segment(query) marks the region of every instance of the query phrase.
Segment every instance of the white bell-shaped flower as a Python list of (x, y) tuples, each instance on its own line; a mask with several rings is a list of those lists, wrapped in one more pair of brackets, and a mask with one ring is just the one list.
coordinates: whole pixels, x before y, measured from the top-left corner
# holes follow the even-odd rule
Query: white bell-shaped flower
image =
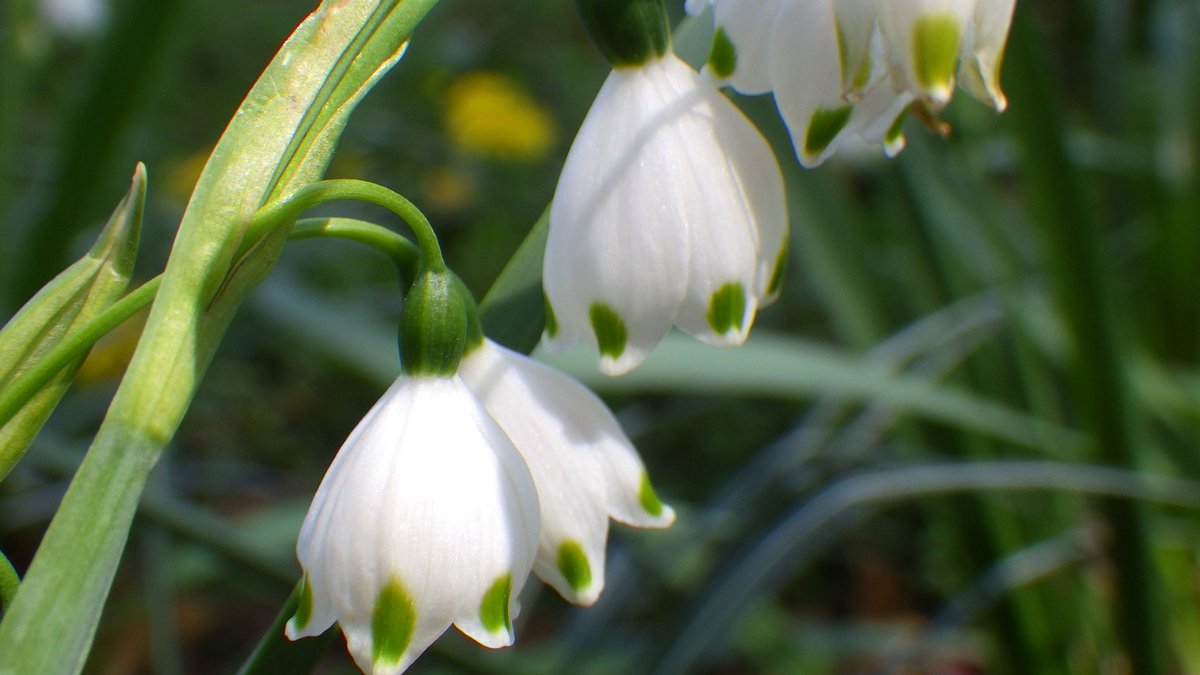
[(595, 603), (604, 586), (605, 550), (609, 518), (637, 527), (664, 528), (674, 522), (674, 512), (657, 498), (640, 457), (605, 404), (582, 384), (543, 364), (487, 340), (467, 355), (460, 364), (460, 376), (522, 454), (532, 474), (541, 506), (541, 537), (533, 572), (568, 600), (581, 606)]
[(285, 629), (290, 639), (321, 634), (336, 621), (341, 625), (351, 654), (365, 673), (399, 674), (452, 624), (484, 646), (495, 648), (512, 644), (511, 618), (537, 552), (540, 526), (538, 500), (529, 469), (508, 438), (458, 377), (401, 376), (355, 429), (337, 455), (315, 495), (299, 536), (297, 552), (305, 577), (300, 607)]
[(975, 0), (888, 0), (879, 3), (878, 26), (888, 46), (889, 59), (894, 69), (893, 76), (897, 88), (914, 92), (936, 107), (944, 106), (951, 98), (955, 87), (958, 62), (964, 39), (974, 17)]
[(599, 347), (601, 371), (616, 375), (636, 367), (673, 324), (717, 346), (743, 343), (758, 309), (777, 289), (787, 224), (781, 175), (770, 149), (758, 131), (718, 90), (671, 52), (635, 67), (615, 68), (599, 92), (569, 152), (552, 204), (543, 275), (548, 307), (546, 342), (551, 348), (584, 338)]
[(904, 147), (899, 125), (910, 103), (917, 100), (934, 111), (949, 103), (957, 79), (968, 92), (1001, 111), (1007, 104), (999, 85), (999, 70), (1016, 0), (687, 0), (686, 11), (694, 14), (712, 4), (715, 32), (712, 54), (703, 72), (710, 78), (746, 94), (773, 92), (802, 165), (816, 167), (833, 153), (842, 139), (854, 133), (873, 143), (882, 143), (890, 157)]

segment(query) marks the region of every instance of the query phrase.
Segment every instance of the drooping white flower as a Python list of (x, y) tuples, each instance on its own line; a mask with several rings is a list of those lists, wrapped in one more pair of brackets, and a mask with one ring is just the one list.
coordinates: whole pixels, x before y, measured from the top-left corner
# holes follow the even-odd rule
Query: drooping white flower
[(594, 604), (604, 587), (605, 551), (609, 517), (635, 527), (661, 528), (671, 525), (675, 513), (657, 498), (641, 459), (607, 407), (582, 384), (543, 364), (487, 340), (465, 357), (460, 365), (460, 376), (516, 446), (531, 471), (541, 506), (541, 536), (533, 571), (569, 601), (582, 605)]
[(781, 176), (769, 147), (754, 126), (713, 86), (670, 52), (633, 67), (615, 68), (597, 96), (570, 150), (553, 199), (543, 275), (548, 307), (546, 343), (552, 347), (584, 338), (599, 347), (601, 371), (617, 375), (636, 367), (673, 324), (709, 343), (732, 346), (745, 340), (757, 310), (776, 290), (787, 224)]
[(870, 142), (883, 142), (890, 156), (904, 146), (898, 123), (913, 100), (935, 111), (950, 102), (957, 79), (967, 91), (1001, 111), (1007, 103), (999, 84), (999, 71), (1015, 0), (687, 0), (686, 9), (693, 14), (712, 4), (716, 32), (713, 49), (705, 74), (746, 94), (773, 92), (801, 163), (812, 168), (824, 161), (847, 135), (858, 134)]
[(39, 0), (38, 9), (44, 20), (59, 33), (74, 37), (82, 37), (93, 33), (102, 27), (108, 16), (109, 8), (106, 0)]
[(494, 648), (510, 645), (513, 639), (510, 617), (533, 564), (540, 531), (538, 499), (530, 472), (514, 446), (458, 377), (401, 376), (355, 429), (337, 455), (315, 496), (300, 533), (297, 551), (305, 576), (301, 604), (286, 628), (290, 639), (320, 634), (338, 621), (352, 655), (364, 673), (399, 674), (452, 624), (483, 645)]

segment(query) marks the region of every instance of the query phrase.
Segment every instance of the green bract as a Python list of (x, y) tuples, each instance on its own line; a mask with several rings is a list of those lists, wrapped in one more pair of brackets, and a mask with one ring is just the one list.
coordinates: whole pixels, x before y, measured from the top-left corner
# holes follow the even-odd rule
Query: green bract
[(576, 5), (591, 39), (614, 67), (634, 67), (663, 56), (671, 49), (670, 28), (665, 7), (662, 0), (577, 0)]
[(468, 315), (468, 303), (454, 274), (444, 269), (438, 271), (426, 269), (420, 272), (406, 298), (400, 322), (399, 346), (402, 365), (406, 374), (413, 376), (449, 376), (455, 374), (467, 343)]

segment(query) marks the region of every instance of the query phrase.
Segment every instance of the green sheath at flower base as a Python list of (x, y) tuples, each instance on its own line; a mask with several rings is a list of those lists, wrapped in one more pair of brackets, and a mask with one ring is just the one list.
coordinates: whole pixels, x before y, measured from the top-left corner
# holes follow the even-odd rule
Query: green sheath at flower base
[[(31, 299), (0, 332), (0, 388), (8, 386), (15, 378), (35, 364), (55, 346), (72, 339), (74, 331), (86, 324), (120, 298), (128, 286), (138, 249), (146, 187), (145, 168), (139, 164), (135, 170), (129, 191), (118, 205), (93, 247), (85, 256), (62, 272)], [(0, 424), (0, 481), (4, 478), (21, 456), (70, 385), (72, 376), (82, 360), (81, 356), (69, 364), (28, 400), (10, 420)]]
[(467, 342), (468, 318), (466, 303), (457, 278), (449, 270), (432, 271), (427, 269), (421, 271), (406, 297), (400, 323), (399, 345), (402, 367), (409, 376), (449, 376), (456, 373)]
[(665, 6), (661, 0), (576, 0), (576, 5), (582, 20), (593, 42), (614, 68), (639, 66), (665, 55), (671, 48), (670, 27)]

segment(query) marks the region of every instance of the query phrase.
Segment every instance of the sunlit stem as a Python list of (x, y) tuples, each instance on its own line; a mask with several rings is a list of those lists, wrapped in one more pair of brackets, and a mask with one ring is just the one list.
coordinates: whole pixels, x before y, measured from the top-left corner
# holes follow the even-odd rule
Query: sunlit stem
[[(92, 320), (67, 336), (33, 365), (14, 379), (0, 393), (0, 427), (8, 423), (27, 401), (61, 370), (85, 353), (97, 341), (152, 302), (162, 279), (160, 275), (148, 281), (116, 302)], [(371, 247), (389, 258), (397, 267), (402, 286), (407, 287), (415, 277), (422, 256), (419, 248), (402, 235), (381, 226), (364, 221), (345, 218), (316, 218), (298, 221), (290, 235), (290, 239), (336, 238), (354, 241)], [(441, 263), (440, 252), (437, 260)]]
[(270, 231), (312, 207), (338, 200), (353, 200), (366, 202), (388, 209), (404, 220), (413, 231), (421, 253), (422, 262), (431, 271), (440, 272), (446, 268), (435, 232), (424, 214), (405, 197), (385, 187), (365, 181), (344, 179), (321, 181), (305, 185), (289, 195), (260, 209), (252, 218), (246, 237), (247, 242), (256, 242)]

